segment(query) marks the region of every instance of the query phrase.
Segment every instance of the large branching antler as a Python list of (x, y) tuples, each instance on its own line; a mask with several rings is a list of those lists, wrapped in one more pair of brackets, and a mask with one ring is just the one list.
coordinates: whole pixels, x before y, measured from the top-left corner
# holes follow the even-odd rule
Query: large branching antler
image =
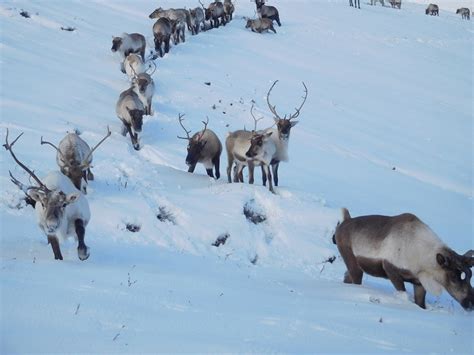
[(206, 115), (207, 119), (206, 121), (202, 121), (202, 122), (204, 125), (204, 129), (202, 130), (200, 135), (199, 136), (198, 141), (201, 141), (202, 137), (203, 139), (204, 134), (207, 129), (207, 126), (209, 122), (209, 117), (207, 116)]
[[(275, 117), (276, 118), (280, 120), (282, 119), (286, 119), (287, 115), (286, 114), (283, 118), (277, 113), (276, 109), (276, 105), (271, 105), (270, 100), (270, 95), (272, 90), (277, 83), (278, 81), (277, 79), (272, 85), (269, 90), (267, 94), (267, 103), (270, 110)], [(288, 119), (289, 120), (291, 120), (298, 117), (301, 109), (305, 103), (308, 94), (308, 90), (304, 82), (302, 82), (302, 83), (304, 87), (305, 93), (303, 97), (303, 100), (301, 104), (298, 108), (295, 108), (295, 113), (290, 115)]]
[(304, 82), (301, 83), (303, 84), (305, 91), (305, 93), (303, 97), (303, 100), (299, 108), (295, 108), (296, 112), (294, 114), (290, 115), (289, 120), (291, 120), (298, 117), (300, 113), (300, 111), (303, 106), (304, 105), (307, 98), (308, 92), (308, 90)]
[(109, 126), (107, 126), (107, 132), (103, 139), (101, 140), (94, 146), (83, 160), (81, 163), (81, 168), (85, 169), (86, 168), (90, 165), (89, 164), (88, 162), (94, 151), (109, 137), (110, 137), (111, 133)]
[(202, 6), (203, 10), (207, 10), (206, 9), (204, 5), (201, 1), (202, 0), (199, 0), (200, 5)]
[(187, 130), (186, 129), (181, 121), (185, 120), (183, 118), (185, 114), (179, 114), (179, 118), (178, 119), (181, 126), (186, 133), (187, 137), (183, 137), (177, 136), (177, 138), (181, 139), (190, 140), (191, 138), (189, 134), (192, 132)]
[(11, 143), (8, 142), (9, 132), (8, 128), (7, 128), (5, 144), (3, 145), (6, 150), (10, 152), (11, 155), (17, 164), (31, 176), (37, 183), (40, 187), (27, 187), (19, 182), (16, 178), (15, 179), (10, 171), (9, 172), (13, 183), (22, 189), (22, 191), (28, 190), (33, 188), (40, 189), (46, 192), (50, 190), (46, 186), (34, 173), (34, 172), (21, 162), (18, 159), (12, 149), (13, 146), (23, 134), (23, 132)]
[(253, 105), (255, 104), (252, 104), (250, 112), (254, 120), (254, 130), (256, 133), (257, 129), (257, 125), (258, 121), (262, 120), (264, 118), (263, 116), (259, 118), (256, 118), (253, 112), (255, 106)]

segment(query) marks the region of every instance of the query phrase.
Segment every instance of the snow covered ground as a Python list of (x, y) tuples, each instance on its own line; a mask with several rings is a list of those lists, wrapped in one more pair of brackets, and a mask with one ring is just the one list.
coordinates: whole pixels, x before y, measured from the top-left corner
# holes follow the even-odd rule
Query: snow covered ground
[[(0, 1), (0, 107), (2, 138), (7, 127), (13, 136), (25, 131), (15, 150), (19, 158), (41, 175), (57, 168), (52, 148), (39, 145), (41, 136), (57, 144), (67, 131), (78, 129), (91, 145), (100, 140), (109, 125), (114, 134), (94, 155), (94, 180), (87, 196), (93, 216), (85, 235), (92, 254), (85, 263), (78, 260), (74, 241), (62, 245), (64, 261), (57, 262), (36, 223), (33, 209), (20, 203), (22, 193), (9, 181), (8, 169), (26, 183), (27, 177), (6, 152), (1, 153), (0, 353), (63, 352), (360, 352), (473, 353), (473, 315), (464, 311), (448, 294), (427, 298), (428, 310), (422, 310), (412, 302), (412, 289), (405, 295), (397, 294), (388, 281), (367, 277), (361, 287), (341, 283), (345, 267), (340, 257), (332, 264), (323, 262), (339, 252), (330, 240), (343, 205), (354, 215), (415, 213), (458, 253), (473, 248), (473, 23), (442, 9), (439, 17), (424, 16), (425, 4), (405, 3), (401, 11), (364, 4), (360, 12), (349, 7), (346, 0), (276, 1), (283, 24), (275, 33), (259, 35), (245, 29), (243, 16), (253, 17), (254, 5), (247, 1), (237, 2), (235, 20), (225, 27), (192, 36), (156, 62), (154, 116), (145, 120), (139, 153), (120, 134), (120, 123), (115, 114), (116, 99), (130, 85), (119, 69), (119, 59), (110, 51), (112, 35), (128, 32), (142, 32), (152, 44), (150, 12), (158, 5), (152, 1)], [(221, 180), (208, 179), (202, 166), (189, 175), (184, 162), (186, 151), (185, 142), (175, 137), (183, 134), (176, 118), (184, 112), (188, 129), (199, 130), (206, 116), (223, 142), (228, 131), (254, 126), (249, 111), (254, 99), (258, 113), (265, 116), (261, 128), (273, 124), (264, 97), (275, 79), (279, 80), (272, 99), (281, 113), (289, 113), (300, 103), (304, 80), (310, 93), (290, 139), (290, 162), (280, 165), (280, 185), (274, 195), (261, 185), (259, 172), (256, 185), (226, 183), (226, 153), (221, 156)], [(246, 205), (266, 215), (264, 223), (251, 224), (242, 213)], [(197, 7), (195, 0), (160, 1), (161, 7)], [(212, 245), (222, 235), (230, 236), (219, 248)], [(127, 223), (141, 227), (135, 234), (127, 230)], [(29, 20), (19, 15), (21, 9), (31, 13)], [(60, 31), (60, 26), (76, 28), (74, 32)]]

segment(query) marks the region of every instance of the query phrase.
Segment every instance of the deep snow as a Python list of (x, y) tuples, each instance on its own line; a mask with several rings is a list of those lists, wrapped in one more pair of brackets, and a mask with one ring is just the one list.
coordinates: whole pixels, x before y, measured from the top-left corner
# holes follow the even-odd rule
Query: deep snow
[[(427, 298), (428, 310), (421, 310), (405, 295), (397, 295), (388, 281), (366, 277), (362, 286), (343, 285), (344, 264), (338, 257), (334, 264), (322, 263), (338, 252), (330, 240), (342, 206), (347, 206), (353, 215), (415, 213), (459, 253), (473, 248), (473, 166), (472, 23), (443, 10), (438, 17), (424, 16), (424, 5), (405, 3), (401, 11), (364, 5), (360, 12), (348, 7), (346, 1), (277, 1), (283, 24), (275, 34), (258, 35), (245, 30), (243, 16), (254, 16), (254, 6), (249, 2), (238, 2), (235, 20), (227, 26), (194, 36), (187, 33), (187, 43), (172, 47), (169, 54), (156, 62), (154, 116), (145, 120), (140, 152), (133, 151), (129, 138), (122, 137), (114, 106), (120, 92), (128, 87), (128, 80), (119, 70), (118, 58), (110, 52), (111, 36), (126, 32), (141, 32), (152, 42), (150, 13), (157, 4), (151, 1), (4, 1), (0, 2), (1, 128), (9, 127), (12, 135), (26, 132), (16, 146), (17, 155), (41, 176), (56, 168), (54, 151), (39, 144), (41, 135), (57, 144), (68, 130), (79, 129), (90, 144), (95, 144), (110, 126), (114, 134), (94, 155), (94, 180), (87, 195), (93, 215), (85, 236), (92, 257), (80, 263), (73, 240), (62, 246), (64, 262), (54, 262), (50, 248), (36, 224), (33, 209), (18, 204), (22, 195), (9, 181), (8, 170), (27, 181), (7, 152), (0, 153), (1, 283), (1, 352), (344, 352), (473, 352), (473, 318), (447, 295)], [(228, 131), (254, 126), (249, 109), (255, 99), (258, 113), (266, 117), (261, 127), (273, 124), (265, 100), (266, 92), (274, 80), (280, 80), (271, 97), (279, 112), (290, 113), (300, 102), (304, 80), (310, 93), (290, 140), (290, 162), (280, 165), (280, 185), (273, 196), (261, 185), (259, 172), (254, 186), (226, 183), (226, 155), (221, 156), (221, 180), (209, 179), (200, 165), (192, 176), (185, 171), (185, 143), (175, 137), (183, 134), (177, 122), (178, 113), (185, 113), (187, 128), (199, 130), (203, 119), (209, 115), (209, 125), (223, 141)], [(259, 226), (248, 222), (242, 212), (246, 202), (268, 217)], [(160, 1), (162, 7), (198, 6), (194, 1)], [(213, 247), (216, 238), (227, 233), (230, 237), (224, 245)], [(140, 225), (140, 232), (130, 233), (125, 224)], [(170, 221), (160, 221), (156, 215), (170, 213)], [(19, 15), (21, 8), (33, 16), (28, 20)], [(60, 31), (61, 26), (76, 27), (74, 32)]]

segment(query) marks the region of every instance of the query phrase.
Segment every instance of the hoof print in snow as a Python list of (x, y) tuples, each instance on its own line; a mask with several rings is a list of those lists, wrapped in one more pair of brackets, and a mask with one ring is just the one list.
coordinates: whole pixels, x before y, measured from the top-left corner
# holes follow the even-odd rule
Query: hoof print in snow
[(174, 217), (172, 213), (168, 211), (165, 207), (161, 206), (160, 208), (159, 206), (159, 212), (157, 215), (157, 219), (162, 222), (170, 222), (174, 225), (176, 225), (176, 222)]
[(71, 32), (76, 30), (76, 28), (68, 26), (69, 27), (61, 27), (61, 30), (66, 31), (67, 31)]
[(251, 259), (250, 258), (250, 262), (254, 265), (256, 265), (258, 260), (258, 254), (254, 254), (256, 255)]
[(29, 13), (27, 11), (23, 10), (20, 12), (20, 15), (26, 18), (30, 18), (31, 17)]
[(136, 224), (128, 223), (126, 225), (126, 229), (131, 232), (134, 233), (139, 232), (141, 228), (141, 226)]
[(218, 236), (218, 237), (214, 243), (212, 243), (212, 246), (218, 247), (225, 244), (227, 240), (230, 236), (228, 233), (226, 233)]
[(380, 304), (380, 299), (372, 296), (369, 298), (369, 300), (371, 303)]
[(244, 205), (243, 212), (246, 218), (251, 222), (255, 224), (258, 224), (263, 222), (267, 219), (265, 215), (264, 214), (260, 212), (255, 210), (254, 203), (255, 201), (252, 199)]

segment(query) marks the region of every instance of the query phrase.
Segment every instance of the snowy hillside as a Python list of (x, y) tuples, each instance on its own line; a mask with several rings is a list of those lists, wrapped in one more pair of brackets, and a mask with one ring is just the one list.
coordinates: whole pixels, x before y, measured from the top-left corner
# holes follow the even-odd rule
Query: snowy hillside
[[(79, 130), (90, 145), (95, 145), (111, 127), (112, 135), (94, 154), (94, 181), (89, 184), (87, 197), (93, 215), (86, 231), (86, 243), (92, 251), (88, 261), (79, 261), (74, 240), (62, 243), (63, 262), (56, 261), (31, 207), (22, 202), (23, 194), (10, 182), (8, 170), (25, 183), (29, 178), (4, 149), (0, 155), (0, 210), (1, 232), (0, 265), (0, 353), (211, 352), (360, 352), (473, 353), (473, 317), (447, 294), (427, 297), (427, 311), (414, 305), (412, 287), (407, 285), (408, 295), (397, 294), (388, 280), (365, 277), (362, 286), (342, 284), (345, 266), (331, 239), (343, 205), (354, 215), (414, 213), (460, 254), (473, 247), (473, 24), (442, 8), (439, 17), (424, 16), (425, 4), (404, 3), (402, 10), (364, 4), (359, 12), (348, 6), (346, 0), (271, 1), (279, 9), (283, 27), (276, 27), (277, 33), (257, 34), (245, 29), (244, 17), (254, 17), (255, 5), (248, 1), (237, 1), (235, 18), (229, 25), (193, 36), (187, 31), (185, 43), (174, 46), (164, 58), (156, 60), (154, 114), (144, 120), (140, 151), (133, 150), (129, 137), (124, 137), (114, 108), (120, 93), (130, 87), (127, 77), (120, 72), (119, 57), (110, 51), (112, 38), (124, 32), (145, 34), (149, 47), (153, 42), (150, 14), (157, 6), (157, 1), (0, 1), (0, 137), (3, 141), (8, 127), (12, 136), (25, 132), (14, 148), (18, 157), (41, 177), (57, 167), (53, 148), (39, 144), (41, 136), (57, 145), (67, 131)], [(260, 116), (259, 129), (274, 124), (265, 99), (269, 86), (278, 79), (271, 99), (281, 114), (292, 113), (301, 100), (304, 80), (310, 93), (290, 137), (290, 162), (280, 164), (280, 184), (273, 195), (262, 185), (258, 169), (255, 185), (226, 183), (227, 156), (223, 151), (219, 181), (208, 177), (202, 164), (190, 175), (185, 164), (186, 142), (175, 137), (183, 134), (177, 116), (184, 112), (186, 126), (195, 133), (208, 115), (210, 128), (224, 141), (228, 131), (254, 127), (250, 109), (253, 101)], [(160, 0), (160, 7), (199, 7), (195, 0)], [(243, 215), (246, 207), (264, 216), (265, 222), (254, 224)], [(227, 237), (225, 244), (215, 246), (217, 239)], [(30, 19), (19, 15), (22, 10), (29, 12)], [(335, 263), (324, 262), (335, 255)]]

